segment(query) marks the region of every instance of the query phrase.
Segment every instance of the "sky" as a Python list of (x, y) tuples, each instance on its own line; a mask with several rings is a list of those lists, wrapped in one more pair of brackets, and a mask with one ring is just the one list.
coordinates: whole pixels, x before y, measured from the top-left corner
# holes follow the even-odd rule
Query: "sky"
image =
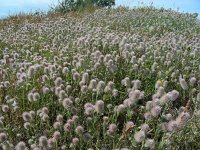
[[(133, 7), (136, 6), (151, 5), (151, 4), (156, 7), (173, 8), (171, 9), (177, 10), (181, 12), (185, 12), (194, 13), (196, 12), (200, 14), (200, 6), (200, 0), (120, 0), (116, 0), (116, 4), (117, 6), (122, 5)], [(55, 5), (57, 4), (58, 0), (0, 0), (0, 18), (2, 18), (10, 15), (15, 14), (19, 12), (33, 12), (37, 10), (41, 10), (46, 11), (48, 10), (50, 6)], [(198, 18), (200, 19), (200, 15), (199, 16)]]

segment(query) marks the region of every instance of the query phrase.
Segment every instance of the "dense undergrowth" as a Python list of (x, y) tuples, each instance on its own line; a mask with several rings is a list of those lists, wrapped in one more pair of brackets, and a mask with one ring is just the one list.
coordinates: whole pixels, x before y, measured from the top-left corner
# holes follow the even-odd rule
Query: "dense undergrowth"
[(67, 15), (59, 14), (45, 14), (13, 16), (0, 22), (0, 103), (1, 107), (0, 114), (0, 142), (2, 149), (15, 149), (19, 150), (30, 149), (104, 149), (108, 150), (113, 149), (200, 149), (199, 121), (200, 113), (200, 26), (196, 16), (189, 14), (183, 14), (170, 10), (147, 8), (128, 9), (123, 7), (108, 9), (99, 9), (85, 13), (72, 12)]

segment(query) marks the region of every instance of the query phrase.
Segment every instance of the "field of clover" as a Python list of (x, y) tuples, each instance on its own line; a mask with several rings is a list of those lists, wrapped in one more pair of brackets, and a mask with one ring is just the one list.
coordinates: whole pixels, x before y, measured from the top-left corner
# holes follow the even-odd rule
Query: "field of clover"
[(0, 28), (0, 148), (6, 150), (70, 150), (122, 150), (155, 149), (199, 149), (200, 131), (200, 24), (193, 14), (182, 14), (169, 10), (148, 8), (128, 9), (122, 7), (114, 9), (99, 9), (94, 12), (74, 17), (70, 15), (53, 18), (41, 14), (41, 22), (32, 22), (28, 19), (18, 25), (7, 19), (7, 26)]

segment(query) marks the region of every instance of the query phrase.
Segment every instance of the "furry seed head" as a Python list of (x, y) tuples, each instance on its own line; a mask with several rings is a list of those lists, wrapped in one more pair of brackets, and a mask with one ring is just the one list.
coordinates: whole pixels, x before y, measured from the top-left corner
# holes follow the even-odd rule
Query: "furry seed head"
[(170, 96), (169, 94), (164, 94), (160, 99), (160, 105), (162, 106), (169, 102), (171, 97)]
[(145, 142), (145, 147), (152, 149), (156, 148), (155, 147), (155, 143), (153, 139), (147, 139)]
[(22, 116), (24, 120), (25, 121), (29, 122), (32, 118), (31, 114), (28, 112), (24, 112), (22, 115)]
[(89, 81), (89, 75), (86, 71), (82, 76), (82, 80), (84, 84), (87, 84)]
[(141, 85), (141, 81), (139, 80), (135, 80), (134, 83), (134, 89), (136, 90), (140, 89)]
[(76, 134), (81, 135), (83, 134), (84, 130), (82, 126), (77, 126), (75, 130)]
[(73, 106), (73, 102), (68, 98), (66, 98), (62, 101), (64, 102), (62, 103), (65, 109), (67, 109)]
[(97, 113), (103, 113), (104, 111), (104, 102), (102, 100), (98, 100), (95, 105), (95, 109)]
[(45, 136), (41, 136), (39, 139), (39, 145), (42, 147), (47, 147), (48, 143), (47, 137)]
[(153, 107), (152, 101), (147, 101), (146, 106), (146, 110), (148, 110), (148, 111), (152, 109)]
[(117, 89), (113, 89), (112, 91), (112, 95), (113, 97), (117, 97), (118, 95), (118, 90)]
[(53, 134), (53, 138), (56, 140), (59, 140), (61, 137), (61, 133), (59, 131), (55, 131)]
[(180, 84), (183, 90), (187, 90), (188, 88), (187, 82), (183, 79), (182, 78), (178, 81), (180, 81)]
[(161, 107), (159, 106), (155, 106), (151, 109), (151, 113), (153, 117), (157, 117), (160, 113), (161, 111)]
[(190, 118), (190, 114), (187, 112), (181, 112), (177, 118), (176, 119), (176, 123), (177, 123), (179, 128), (183, 127), (189, 119)]
[(5, 113), (9, 111), (9, 106), (7, 105), (2, 105), (2, 111)]
[(4, 133), (0, 133), (0, 143), (4, 143), (2, 142), (6, 141), (7, 137), (8, 136)]
[(36, 92), (33, 94), (33, 101), (38, 101), (40, 98), (40, 94)]
[(197, 79), (195, 77), (191, 77), (193, 78), (190, 78), (190, 84), (193, 85), (197, 82)]
[(63, 81), (61, 77), (57, 77), (55, 81), (54, 82), (57, 87), (61, 85)]
[(200, 93), (198, 93), (197, 96), (197, 101), (200, 102)]
[(18, 150), (25, 150), (26, 148), (26, 144), (24, 142), (20, 142), (16, 145), (15, 149)]
[(177, 130), (178, 129), (178, 125), (176, 121), (170, 121), (167, 125), (167, 130), (171, 132), (173, 132)]
[(140, 143), (145, 139), (146, 135), (145, 137), (145, 132), (141, 130), (142, 131), (139, 131), (134, 134), (134, 138), (137, 143)]
[(159, 89), (157, 88), (162, 87), (163, 84), (162, 84), (161, 80), (158, 80), (155, 85), (155, 89)]
[(117, 125), (113, 123), (114, 124), (110, 124), (107, 132), (109, 135), (113, 135), (117, 130)]
[(31, 126), (31, 124), (29, 122), (25, 122), (24, 125), (24, 127), (27, 131)]
[(59, 114), (60, 115), (57, 115), (56, 119), (58, 122), (62, 122), (63, 120), (63, 115)]
[(164, 118), (169, 121), (172, 120), (173, 116), (169, 113), (165, 115), (164, 114)]
[(175, 90), (174, 89), (171, 93), (171, 97), (170, 97), (172, 101), (174, 101), (178, 98), (179, 94), (179, 92)]
[(104, 91), (105, 85), (104, 81), (99, 81), (98, 85), (97, 86), (97, 94), (102, 94)]
[(66, 132), (69, 132), (71, 129), (71, 125), (69, 123), (65, 123), (63, 128), (64, 128), (65, 133)]
[(164, 95), (165, 91), (163, 87), (161, 86), (160, 86), (157, 91), (156, 95), (158, 96), (156, 97), (162, 97)]
[(129, 96), (130, 100), (134, 103), (137, 103), (138, 99), (139, 100), (141, 92), (138, 90), (133, 90), (135, 91), (131, 91), (129, 94)]
[(59, 129), (61, 127), (61, 123), (59, 122), (55, 122), (53, 125), (53, 126), (55, 129)]
[(153, 117), (151, 113), (152, 112), (148, 112), (144, 113), (144, 118), (147, 120), (151, 120)]
[(77, 138), (73, 138), (72, 140), (72, 144), (75, 145), (77, 145), (79, 143), (79, 139)]
[(91, 138), (92, 140), (92, 137), (88, 132), (83, 134), (83, 138), (84, 142), (88, 142)]
[(48, 138), (48, 147), (51, 148), (54, 146), (55, 142), (56, 142), (54, 138), (50, 138), (49, 140)]
[(125, 105), (121, 104), (120, 105), (116, 107), (117, 114), (118, 113), (123, 113), (124, 112), (126, 108)]
[(91, 90), (96, 89), (97, 85), (97, 81), (94, 79), (90, 80), (90, 81), (88, 89)]
[(144, 131), (145, 133), (149, 131), (150, 129), (149, 125), (147, 124), (142, 124), (141, 127), (141, 131)]

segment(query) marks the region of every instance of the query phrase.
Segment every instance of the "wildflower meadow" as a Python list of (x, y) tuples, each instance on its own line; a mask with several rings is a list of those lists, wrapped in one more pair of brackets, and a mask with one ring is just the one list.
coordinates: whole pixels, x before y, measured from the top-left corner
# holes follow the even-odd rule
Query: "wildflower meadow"
[(170, 10), (150, 8), (140, 8), (130, 9), (123, 7), (97, 9), (93, 12), (88, 12), (83, 15), (79, 14), (55, 15), (37, 14), (23, 18), (23, 22), (18, 16), (0, 21), (0, 148), (5, 150), (132, 150), (195, 149), (200, 149), (200, 39), (200, 21), (192, 14), (183, 14)]

